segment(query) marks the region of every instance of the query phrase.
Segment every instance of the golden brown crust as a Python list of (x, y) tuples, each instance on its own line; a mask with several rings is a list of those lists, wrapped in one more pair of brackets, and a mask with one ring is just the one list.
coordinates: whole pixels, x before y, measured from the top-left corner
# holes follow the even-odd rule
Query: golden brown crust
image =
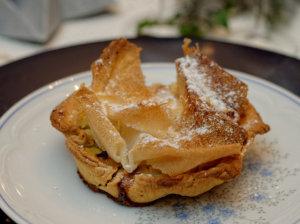
[[(85, 182), (96, 191), (104, 191), (111, 195), (116, 201), (126, 205), (136, 205), (148, 203), (170, 194), (176, 194), (184, 196), (195, 196), (207, 191), (215, 186), (216, 186), (231, 179), (240, 174), (242, 165), (242, 157), (238, 155), (225, 158), (208, 163), (198, 167), (186, 173), (173, 176), (166, 175), (148, 166), (141, 166), (132, 174), (127, 173), (122, 167), (118, 167), (111, 159), (103, 160), (96, 157), (96, 162), (94, 157), (89, 154), (84, 155), (84, 149), (79, 150), (77, 145), (70, 142), (68, 142), (68, 147), (73, 155), (77, 165), (78, 171)], [(114, 169), (107, 169), (111, 167)]]
[(141, 70), (140, 63), (140, 53), (141, 49), (134, 44), (129, 42), (125, 39), (119, 39), (110, 43), (108, 47), (104, 49), (101, 55), (99, 60), (98, 60), (92, 64), (92, 70), (93, 78), (91, 88), (96, 92), (105, 92), (109, 95), (116, 95), (126, 101), (134, 101), (143, 97), (147, 98), (149, 95), (148, 89), (144, 86), (144, 77)]
[[(185, 109), (184, 114), (187, 122), (191, 122), (195, 126), (204, 125), (209, 126), (212, 131), (209, 135), (205, 136), (207, 139), (200, 139), (201, 142), (209, 141), (208, 145), (215, 145), (238, 144), (243, 145), (247, 138), (246, 131), (235, 122), (230, 115), (231, 110), (238, 110), (243, 107), (247, 92), (247, 88), (244, 83), (242, 83), (219, 67), (218, 65), (203, 55), (195, 48), (188, 48), (188, 50), (186, 45), (184, 48), (188, 58), (181, 58), (176, 61), (177, 77), (177, 89), (180, 100)], [(217, 99), (228, 105), (228, 109), (223, 112), (220, 112), (214, 109), (200, 98), (197, 93), (189, 88), (190, 82), (194, 82), (194, 80), (189, 80), (190, 77), (186, 74), (188, 72), (182, 67), (191, 67), (190, 57), (199, 64), (201, 68), (197, 67), (197, 71), (192, 71), (195, 72), (205, 73), (209, 78), (209, 94), (216, 92), (220, 99)], [(230, 103), (226, 102), (226, 97), (221, 97), (227, 95), (230, 91), (236, 96), (232, 98)], [(206, 100), (209, 97), (205, 97)], [(183, 126), (187, 124), (184, 123)]]
[(262, 119), (261, 117), (252, 104), (247, 100), (245, 104), (244, 103), (243, 113), (241, 114), (241, 118), (239, 122), (239, 123), (247, 132), (248, 139), (251, 139), (255, 137), (256, 136), (254, 135), (267, 133), (270, 129), (269, 125), (265, 124)]
[(189, 48), (186, 42), (184, 48), (185, 55), (196, 61), (196, 72), (204, 73), (209, 77), (208, 88), (206, 98), (191, 90), (188, 85), (191, 81), (183, 69), (182, 60), (188, 66), (184, 59), (176, 62), (178, 78), (177, 83), (170, 86), (156, 85), (149, 87), (145, 85), (139, 58), (140, 48), (124, 39), (114, 41), (102, 52), (101, 58), (92, 65), (93, 80), (91, 88), (82, 86), (53, 110), (50, 117), (53, 126), (65, 135), (67, 146), (73, 156), (82, 179), (93, 189), (106, 192), (119, 202), (128, 205), (148, 203), (170, 194), (176, 194), (186, 196), (196, 196), (239, 175), (241, 171), (243, 156), (249, 143), (258, 134), (263, 134), (269, 130), (269, 126), (264, 123), (255, 109), (247, 99), (247, 86), (226, 72), (222, 68), (200, 53), (197, 47)]
[(81, 125), (84, 126), (84, 120), (83, 112), (76, 98), (76, 92), (75, 92), (57, 106), (55, 108), (52, 112), (50, 118), (52, 125), (58, 130), (65, 134), (77, 134), (78, 130)]
[[(197, 59), (197, 60), (201, 66), (201, 70), (206, 73), (212, 80), (210, 87), (220, 95), (223, 101), (231, 108), (235, 109), (240, 115), (243, 111), (243, 107), (247, 100), (247, 93), (248, 89), (247, 85), (227, 72), (215, 62), (205, 55), (201, 53), (201, 52), (198, 46), (194, 47), (190, 47), (190, 40), (186, 39), (185, 40), (183, 45), (183, 49), (185, 56), (193, 57)], [(234, 95), (230, 93), (234, 93)]]

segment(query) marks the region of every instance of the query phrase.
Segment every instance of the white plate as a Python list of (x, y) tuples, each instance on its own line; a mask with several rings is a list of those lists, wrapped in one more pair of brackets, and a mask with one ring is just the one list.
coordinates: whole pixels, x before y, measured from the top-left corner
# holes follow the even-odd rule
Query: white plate
[[(81, 181), (76, 172), (76, 168), (70, 155), (65, 148), (63, 135), (50, 126), (49, 117), (52, 109), (83, 82), (90, 84), (90, 77), (89, 72), (73, 76), (57, 81), (30, 94), (11, 108), (0, 120), (0, 204), (2, 209), (18, 223), (115, 223), (205, 223), (209, 224), (232, 223), (300, 223), (300, 146), (299, 142), (300, 134), (300, 101), (298, 97), (275, 85), (257, 78), (235, 71), (231, 72), (248, 84), (250, 98), (264, 119), (271, 127), (271, 132), (257, 139), (254, 146), (245, 159), (243, 174), (233, 181), (215, 188), (210, 192), (195, 198), (172, 197), (160, 201), (151, 206), (140, 208), (130, 208), (119, 205), (102, 194), (92, 192)], [(173, 64), (144, 64), (143, 68), (148, 82), (158, 82), (169, 83), (175, 79), (175, 70)]]

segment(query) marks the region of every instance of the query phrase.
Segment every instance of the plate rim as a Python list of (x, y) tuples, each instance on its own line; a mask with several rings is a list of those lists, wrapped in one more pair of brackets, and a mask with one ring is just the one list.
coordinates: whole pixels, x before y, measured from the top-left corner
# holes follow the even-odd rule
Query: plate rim
[[(28, 94), (18, 101), (3, 114), (0, 118), (0, 132), (4, 128), (5, 124), (19, 111), (30, 102), (35, 99), (44, 94), (68, 83), (71, 83), (77, 80), (83, 79), (91, 75), (86, 73), (90, 70), (86, 71), (77, 73), (57, 80), (41, 87)], [(300, 107), (300, 97), (288, 90), (276, 84), (269, 81), (252, 75), (241, 71), (230, 69), (225, 69), (231, 71), (237, 71), (241, 77), (241, 78), (268, 88), (269, 89), (274, 92), (274, 91), (278, 94), (289, 99), (292, 103), (299, 107)], [(0, 208), (11, 218), (17, 223), (26, 224), (31, 224), (32, 222), (28, 220), (18, 213), (4, 198), (0, 190)], [(150, 62), (146, 63), (142, 63), (142, 68), (161, 67), (169, 67), (174, 66), (174, 63), (162, 62)]]

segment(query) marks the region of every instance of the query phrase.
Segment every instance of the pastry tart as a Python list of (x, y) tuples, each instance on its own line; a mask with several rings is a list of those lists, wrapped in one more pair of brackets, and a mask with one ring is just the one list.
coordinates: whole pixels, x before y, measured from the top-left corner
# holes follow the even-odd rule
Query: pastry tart
[(257, 134), (264, 134), (269, 130), (269, 126), (263, 122), (260, 116), (247, 98), (247, 85), (227, 72), (216, 63), (201, 53), (198, 47), (190, 47), (190, 40), (185, 40), (183, 46), (183, 56), (175, 60), (177, 82), (170, 85), (155, 84), (147, 87), (141, 68), (140, 48), (125, 39), (113, 41), (103, 51), (99, 59), (94, 62), (91, 67), (92, 75), (92, 82), (90, 86), (83, 85), (54, 109), (51, 114), (51, 124), (65, 136), (66, 144), (76, 163), (79, 175), (86, 184), (95, 191), (105, 192), (115, 200), (126, 205), (138, 205), (148, 203), (167, 195), (173, 194), (192, 197), (203, 193), (214, 187), (232, 179), (240, 174), (243, 158), (249, 145)]

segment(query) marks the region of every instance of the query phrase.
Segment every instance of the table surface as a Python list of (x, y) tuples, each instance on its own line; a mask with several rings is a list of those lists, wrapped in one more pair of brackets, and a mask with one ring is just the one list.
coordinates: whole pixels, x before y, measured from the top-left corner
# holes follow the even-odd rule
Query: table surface
[[(58, 79), (83, 71), (88, 70), (92, 61), (99, 57), (100, 52), (110, 41), (104, 41), (74, 46), (41, 53), (0, 67), (0, 116), (19, 100), (26, 95), (40, 87)], [(250, 47), (204, 39), (193, 40), (198, 41), (202, 47), (208, 47), (213, 50), (212, 56), (218, 63), (224, 67), (241, 71), (266, 79), (283, 87), (300, 96), (300, 61), (294, 58)], [(181, 48), (182, 39), (178, 38), (160, 38), (143, 37), (131, 40), (143, 48), (142, 57), (142, 62), (173, 62), (174, 59), (182, 55)], [(1, 223), (12, 222), (0, 209), (0, 219)]]

